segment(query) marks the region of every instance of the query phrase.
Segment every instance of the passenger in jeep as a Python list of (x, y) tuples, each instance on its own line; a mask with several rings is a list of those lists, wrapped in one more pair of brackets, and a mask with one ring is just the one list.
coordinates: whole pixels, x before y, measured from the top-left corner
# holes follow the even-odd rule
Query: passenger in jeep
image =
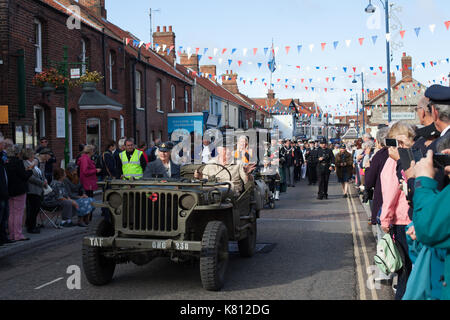
[[(222, 146), (217, 148), (218, 156), (210, 161), (204, 168), (202, 173), (196, 171), (194, 175), (195, 179), (202, 179), (204, 175), (209, 179), (215, 178), (217, 182), (230, 182), (232, 186), (231, 188), (235, 195), (238, 196), (243, 192), (245, 184), (253, 179), (251, 173), (256, 169), (256, 164), (250, 164), (246, 165), (243, 163), (236, 164), (233, 160), (233, 151), (231, 147)], [(213, 165), (218, 164), (224, 166), (231, 174), (231, 182), (230, 180), (230, 176), (226, 170), (220, 166)]]

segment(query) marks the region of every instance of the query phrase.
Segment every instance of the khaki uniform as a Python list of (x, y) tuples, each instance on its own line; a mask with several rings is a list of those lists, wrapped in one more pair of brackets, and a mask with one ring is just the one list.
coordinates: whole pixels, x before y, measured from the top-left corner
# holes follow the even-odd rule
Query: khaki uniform
[(227, 171), (220, 166), (214, 164), (210, 162), (210, 164), (204, 167), (203, 172), (203, 177), (209, 179), (216, 178), (217, 182), (231, 182), (232, 186), (231, 188), (237, 197), (244, 189), (244, 185), (248, 182), (248, 177), (244, 170), (244, 163), (236, 164), (230, 164), (223, 166), (230, 171), (232, 180), (230, 181), (230, 177)]

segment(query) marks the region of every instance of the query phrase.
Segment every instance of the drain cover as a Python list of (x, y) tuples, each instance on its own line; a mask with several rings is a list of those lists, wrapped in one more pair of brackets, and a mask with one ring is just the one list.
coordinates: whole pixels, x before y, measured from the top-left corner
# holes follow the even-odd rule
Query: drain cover
[[(269, 253), (272, 251), (276, 244), (274, 243), (257, 243), (256, 246), (256, 253)], [(239, 252), (237, 242), (230, 242), (229, 245), (229, 253), (232, 254), (238, 254)]]

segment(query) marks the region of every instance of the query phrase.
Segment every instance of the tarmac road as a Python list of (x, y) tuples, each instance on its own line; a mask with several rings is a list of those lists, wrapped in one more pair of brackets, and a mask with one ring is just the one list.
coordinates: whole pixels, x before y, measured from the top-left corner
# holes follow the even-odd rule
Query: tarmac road
[[(392, 299), (392, 290), (386, 284), (371, 290), (366, 281), (371, 275), (365, 272), (372, 262), (376, 244), (367, 223), (367, 216), (358, 198), (344, 199), (340, 187), (332, 176), (328, 200), (316, 200), (317, 186), (309, 186), (303, 181), (283, 195), (274, 210), (264, 210), (258, 224), (258, 253), (251, 259), (239, 258), (235, 246), (231, 245), (231, 255), (225, 287), (221, 292), (209, 292), (202, 289), (198, 265), (176, 264), (167, 259), (158, 258), (142, 268), (133, 264), (117, 265), (113, 282), (103, 287), (94, 287), (88, 283), (82, 272), (81, 253), (81, 235), (76, 235), (52, 244), (0, 259), (0, 300), (20, 299), (71, 300), (85, 299), (194, 300), (249, 300), (351, 300)], [(77, 289), (76, 277), (78, 266), (81, 270), (81, 280)]]

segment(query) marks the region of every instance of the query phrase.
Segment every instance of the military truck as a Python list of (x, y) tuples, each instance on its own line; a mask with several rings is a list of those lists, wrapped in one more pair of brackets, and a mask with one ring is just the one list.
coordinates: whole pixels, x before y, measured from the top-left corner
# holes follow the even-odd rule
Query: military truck
[(86, 277), (91, 284), (99, 286), (108, 284), (112, 279), (117, 264), (133, 262), (137, 265), (144, 265), (157, 257), (167, 257), (176, 262), (183, 262), (195, 259), (199, 263), (202, 285), (206, 290), (218, 291), (223, 287), (229, 258), (229, 241), (237, 241), (239, 252), (242, 257), (251, 257), (255, 253), (257, 229), (257, 220), (263, 203), (253, 181), (248, 181), (239, 197), (235, 196), (229, 182), (215, 182), (213, 177), (203, 180), (193, 179), (195, 169), (201, 171), (206, 165), (189, 165), (181, 168), (182, 180), (162, 179), (123, 181), (117, 180), (104, 182), (103, 202), (97, 206), (110, 210), (109, 219), (103, 217), (92, 222), (88, 229), (88, 235), (83, 239), (82, 252), (83, 267)]

